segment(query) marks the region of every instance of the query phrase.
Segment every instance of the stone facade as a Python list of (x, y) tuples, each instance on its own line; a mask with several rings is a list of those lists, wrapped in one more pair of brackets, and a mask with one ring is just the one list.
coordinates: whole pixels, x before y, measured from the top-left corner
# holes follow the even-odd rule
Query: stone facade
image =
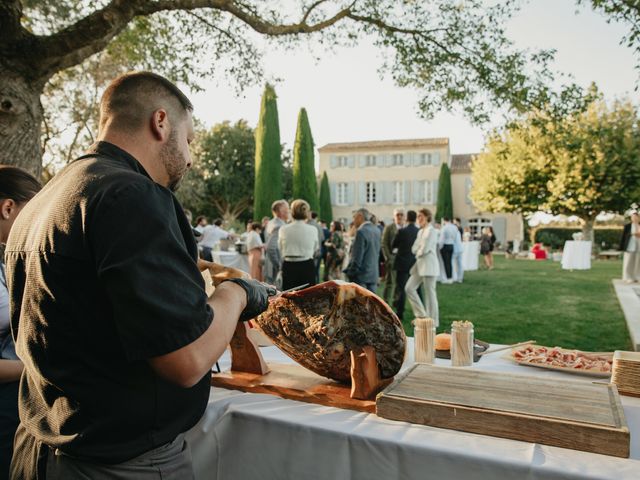
[(446, 162), (451, 169), (451, 175), (454, 216), (460, 217), (464, 226), (469, 225), (474, 231), (489, 223), (493, 226), (500, 243), (520, 237), (522, 226), (519, 216), (508, 214), (485, 214), (476, 210), (468, 197), (471, 181), (470, 163), (473, 155), (450, 155), (449, 138), (428, 138), (424, 139), (337, 143), (327, 144), (319, 149), (320, 177), (326, 170), (330, 185), (334, 218), (350, 222), (354, 210), (365, 207), (386, 223), (390, 222), (395, 208), (413, 209), (428, 208), (435, 212), (437, 201), (439, 174), (442, 162)]

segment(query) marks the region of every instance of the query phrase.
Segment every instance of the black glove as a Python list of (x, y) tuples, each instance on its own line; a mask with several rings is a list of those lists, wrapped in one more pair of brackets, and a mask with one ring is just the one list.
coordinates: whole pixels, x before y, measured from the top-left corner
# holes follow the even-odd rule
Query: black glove
[(247, 321), (257, 316), (263, 312), (268, 308), (268, 298), (277, 294), (277, 291), (275, 287), (252, 279), (231, 278), (223, 281), (224, 282), (229, 281), (237, 284), (245, 290), (247, 299), (247, 304), (245, 308), (242, 312), (239, 319), (241, 321)]

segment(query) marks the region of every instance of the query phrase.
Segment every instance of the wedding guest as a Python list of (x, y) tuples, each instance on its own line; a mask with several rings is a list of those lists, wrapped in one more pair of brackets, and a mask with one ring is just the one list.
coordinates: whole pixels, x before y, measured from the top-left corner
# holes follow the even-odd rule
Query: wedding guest
[(623, 251), (623, 281), (626, 283), (640, 282), (640, 216), (637, 211), (633, 211), (630, 216), (630, 223), (625, 225), (620, 245), (620, 250)]
[(266, 232), (266, 228), (268, 224), (270, 219), (268, 216), (264, 216), (261, 220), (261, 231), (260, 236), (262, 240), (263, 243), (266, 243), (266, 237), (265, 239)]
[(312, 210), (307, 224), (312, 226), (317, 229), (318, 241), (320, 248), (316, 253), (314, 258), (315, 274), (315, 284), (319, 283), (319, 274), (321, 262), (324, 254), (324, 232), (321, 225), (317, 222), (318, 213)]
[[(435, 228), (431, 225), (432, 217), (430, 210), (423, 208), (418, 212), (417, 222), (420, 229), (411, 250), (417, 261), (411, 269), (409, 279), (405, 287), (405, 291), (415, 317), (420, 318), (430, 317), (434, 320), (435, 326), (439, 326), (439, 311), (436, 290), (437, 279), (440, 274), (440, 267), (437, 253), (438, 239)], [(418, 288), (422, 285), (424, 290), (426, 305), (422, 301), (418, 293)]]
[(396, 254), (392, 245), (398, 232), (404, 225), (404, 209), (396, 208), (393, 212), (393, 220), (389, 225), (385, 226), (382, 235), (381, 246), (384, 262), (384, 283), (383, 298), (387, 303), (391, 304), (395, 295), (396, 272), (394, 265)]
[(200, 233), (202, 233), (203, 229), (208, 225), (207, 217), (201, 215), (197, 217), (196, 216), (195, 225), (194, 229)]
[(0, 170), (0, 303), (0, 479), (8, 478), (13, 448), (14, 436), (19, 422), (18, 413), (18, 391), (20, 377), (24, 366), (16, 354), (10, 327), (9, 294), (7, 288), (4, 263), (4, 249), (15, 219), (25, 205), (41, 188), (40, 183), (30, 174), (21, 169), (15, 167), (1, 165)]
[(327, 254), (325, 264), (324, 281), (331, 280), (343, 280), (342, 266), (345, 255), (345, 242), (343, 236), (343, 232), (344, 228), (341, 222), (333, 221), (330, 227), (330, 232), (329, 239), (325, 242), (325, 246), (327, 249)]
[(486, 268), (489, 270), (493, 270), (493, 259), (492, 252), (493, 248), (492, 233), (490, 227), (485, 227), (482, 229), (482, 233), (480, 241), (480, 252), (483, 256)]
[(202, 259), (209, 261), (213, 261), (212, 252), (220, 242), (222, 240), (231, 238), (234, 236), (229, 232), (221, 228), (222, 227), (223, 220), (219, 218), (214, 221), (214, 224), (205, 226), (202, 231), (202, 235), (199, 240), (199, 243), (202, 248)]
[(456, 233), (453, 248), (452, 264), (454, 272), (453, 273), (453, 278), (454, 282), (458, 283), (462, 283), (464, 277), (463, 254), (463, 246), (461, 233), (460, 228)]
[(251, 277), (259, 281), (263, 281), (262, 272), (262, 258), (264, 249), (264, 245), (260, 236), (262, 229), (262, 225), (257, 222), (251, 222), (250, 229), (246, 237), (246, 245)]
[(471, 232), (470, 227), (464, 227), (462, 237), (462, 241), (464, 242), (468, 242), (472, 240), (472, 236)]
[(372, 223), (372, 215), (367, 209), (361, 208), (354, 213), (353, 218), (354, 225), (356, 229), (355, 239), (351, 249), (351, 258), (344, 272), (350, 281), (358, 284), (366, 288), (375, 293), (379, 277), (379, 259), (380, 251), (381, 231), (376, 225)]
[(446, 275), (445, 283), (453, 283), (452, 268), (452, 259), (454, 252), (454, 246), (456, 238), (459, 233), (457, 227), (452, 223), (450, 217), (442, 217), (443, 223), (440, 233), (439, 240), (440, 251), (442, 258)]
[(416, 211), (408, 210), (406, 217), (407, 222), (405, 226), (399, 230), (392, 244), (392, 249), (397, 251), (394, 266), (396, 273), (396, 284), (394, 302), (394, 309), (401, 320), (403, 318), (406, 299), (405, 287), (410, 275), (410, 271), (415, 262), (415, 256), (411, 250), (417, 236), (419, 229), (415, 224), (417, 216)]
[(278, 245), (283, 258), (282, 269), (282, 291), (304, 284), (315, 285), (315, 271), (314, 258), (319, 248), (318, 230), (313, 226), (306, 223), (310, 216), (310, 205), (304, 200), (298, 199), (293, 201), (291, 205), (292, 223), (282, 226), (279, 232)]
[(279, 230), (283, 226), (288, 222), (290, 213), (289, 208), (289, 203), (285, 200), (275, 200), (272, 205), (273, 218), (267, 224), (265, 231), (265, 258), (263, 270), (264, 281), (269, 284), (275, 285), (281, 283), (280, 274), (282, 262), (282, 257), (278, 246)]

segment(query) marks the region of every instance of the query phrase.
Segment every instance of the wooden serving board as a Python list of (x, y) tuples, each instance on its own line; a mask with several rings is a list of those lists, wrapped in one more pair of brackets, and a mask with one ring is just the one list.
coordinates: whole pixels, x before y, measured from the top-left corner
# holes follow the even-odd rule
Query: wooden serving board
[(597, 384), (572, 380), (557, 380), (492, 372), (484, 372), (469, 368), (455, 368), (416, 364), (376, 397), (376, 414), (384, 418), (512, 439), (622, 457), (629, 457), (630, 436), (616, 387), (611, 384)]
[(268, 363), (270, 371), (263, 375), (241, 372), (229, 371), (212, 375), (211, 386), (254, 393), (263, 393), (275, 395), (284, 398), (322, 405), (374, 413), (376, 408), (376, 400), (362, 400), (350, 398), (351, 386), (347, 384), (342, 384), (320, 376), (296, 364), (286, 364)]

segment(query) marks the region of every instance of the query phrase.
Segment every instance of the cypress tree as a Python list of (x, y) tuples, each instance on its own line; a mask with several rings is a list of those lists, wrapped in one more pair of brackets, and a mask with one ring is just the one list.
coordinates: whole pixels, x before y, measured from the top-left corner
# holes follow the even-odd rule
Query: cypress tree
[(282, 183), (282, 164), (279, 125), (276, 96), (273, 86), (267, 84), (262, 97), (260, 114), (255, 136), (256, 143), (255, 154), (254, 210), (253, 215), (254, 219), (259, 219), (265, 216), (271, 216), (271, 204), (276, 200), (281, 199), (283, 194)]
[(440, 171), (438, 191), (437, 205), (435, 219), (436, 217), (436, 222), (440, 223), (443, 217), (447, 217), (452, 220), (453, 214), (453, 210), (452, 191), (450, 170), (447, 163), (443, 163)]
[(294, 199), (303, 199), (308, 202), (312, 210), (317, 211), (319, 206), (314, 161), (314, 144), (306, 111), (303, 107), (299, 112), (296, 136), (294, 146), (293, 173), (293, 195)]
[(320, 219), (328, 224), (333, 220), (332, 213), (332, 208), (330, 192), (328, 177), (326, 171), (323, 174), (320, 186), (319, 201), (319, 213)]

